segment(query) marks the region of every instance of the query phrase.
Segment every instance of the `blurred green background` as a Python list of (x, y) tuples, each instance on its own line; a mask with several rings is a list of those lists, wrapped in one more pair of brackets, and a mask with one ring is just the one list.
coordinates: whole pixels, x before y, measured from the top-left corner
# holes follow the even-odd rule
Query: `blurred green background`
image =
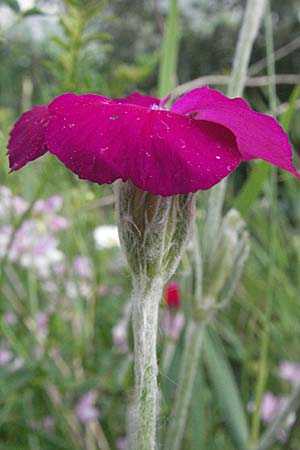
[[(33, 105), (49, 102), (55, 96), (68, 90), (78, 93), (95, 92), (110, 97), (123, 96), (135, 91), (155, 95), (162, 91), (162, 67), (166, 59), (175, 66), (171, 82), (174, 87), (196, 78), (217, 75), (229, 75), (245, 3), (238, 0), (183, 0), (178, 2), (178, 12), (171, 54), (161, 52), (169, 2), (161, 0), (114, 0), (110, 1), (74, 0), (59, 1), (1, 0), (0, 5), (0, 257), (0, 450), (126, 449), (126, 434), (130, 424), (126, 423), (126, 410), (131, 398), (133, 384), (131, 335), (126, 306), (130, 293), (130, 277), (115, 238), (115, 228), (103, 228), (95, 235), (96, 227), (114, 224), (114, 201), (111, 187), (80, 181), (50, 154), (19, 172), (9, 175), (6, 151), (9, 130), (19, 115)], [(236, 450), (235, 431), (227, 424), (225, 404), (215, 388), (216, 383), (232, 384), (235, 399), (241, 404), (251, 433), (257, 388), (278, 397), (290, 394), (292, 383), (280, 377), (279, 368), (284, 360), (300, 365), (300, 313), (299, 304), (300, 282), (300, 216), (299, 185), (289, 174), (268, 169), (260, 163), (243, 164), (230, 178), (225, 207), (235, 206), (242, 212), (251, 236), (251, 254), (231, 305), (216, 317), (213, 324), (218, 352), (217, 364), (213, 364), (207, 351), (199, 368), (183, 450)], [(276, 107), (274, 113), (288, 132), (295, 151), (295, 162), (297, 167), (300, 141), (299, 113), (300, 9), (298, 0), (273, 0), (271, 5), (276, 65)], [(268, 85), (263, 78), (267, 73), (265, 33), (263, 25), (253, 50), (249, 72), (253, 84), (246, 87), (244, 95), (254, 109), (263, 112), (271, 111)], [(161, 371), (162, 407), (159, 430), (162, 436), (167, 423), (179, 369), (183, 332), (176, 344), (176, 354), (168, 374)], [(279, 440), (274, 449), (299, 450), (300, 425), (297, 417), (287, 428), (291, 431), (289, 440)], [(183, 309), (189, 300), (188, 268), (183, 262), (175, 277), (180, 284)], [(198, 216), (204, 215), (207, 193), (198, 193)], [(169, 339), (161, 328), (159, 336), (159, 355)], [(210, 77), (209, 84), (225, 92), (227, 86)], [(162, 302), (162, 317), (166, 307)]]

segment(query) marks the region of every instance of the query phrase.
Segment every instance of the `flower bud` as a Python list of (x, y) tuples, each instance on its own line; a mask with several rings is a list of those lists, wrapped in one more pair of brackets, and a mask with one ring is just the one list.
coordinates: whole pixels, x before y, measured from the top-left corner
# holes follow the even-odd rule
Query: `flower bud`
[(168, 307), (176, 309), (178, 309), (180, 305), (180, 288), (179, 284), (175, 281), (170, 281), (167, 285), (164, 292), (164, 297)]

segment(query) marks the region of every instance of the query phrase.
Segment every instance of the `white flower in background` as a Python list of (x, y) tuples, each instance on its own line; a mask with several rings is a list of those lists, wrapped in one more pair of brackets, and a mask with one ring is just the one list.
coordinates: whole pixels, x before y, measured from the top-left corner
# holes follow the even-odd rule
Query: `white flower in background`
[(104, 225), (96, 228), (93, 233), (97, 248), (102, 249), (106, 248), (119, 247), (120, 245), (117, 226), (113, 225)]

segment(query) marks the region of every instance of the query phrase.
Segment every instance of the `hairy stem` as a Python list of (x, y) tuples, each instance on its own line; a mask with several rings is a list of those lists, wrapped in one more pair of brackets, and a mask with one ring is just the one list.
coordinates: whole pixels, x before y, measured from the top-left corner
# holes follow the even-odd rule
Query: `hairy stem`
[(159, 276), (146, 282), (134, 279), (132, 303), (132, 321), (134, 338), (135, 370), (135, 400), (136, 404), (135, 411), (135, 424), (134, 428), (136, 435), (134, 436), (135, 450), (154, 450), (156, 447), (155, 443), (156, 439), (156, 421), (158, 409), (157, 364), (156, 348), (158, 315), (158, 310), (163, 288), (163, 280)]
[(204, 333), (206, 325), (206, 321), (198, 322), (191, 320), (186, 331), (184, 348), (179, 379), (179, 385), (177, 389), (175, 404), (171, 418), (167, 436), (165, 448), (169, 450), (180, 450), (183, 437), (190, 404), (192, 396), (194, 381), (197, 369), (199, 363), (203, 340)]

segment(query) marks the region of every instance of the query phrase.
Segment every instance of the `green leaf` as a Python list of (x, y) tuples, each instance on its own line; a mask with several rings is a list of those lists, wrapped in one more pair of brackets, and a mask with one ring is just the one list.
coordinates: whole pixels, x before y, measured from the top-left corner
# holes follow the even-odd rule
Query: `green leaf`
[(31, 8), (24, 11), (22, 11), (21, 15), (23, 18), (26, 17), (36, 15), (44, 15), (44, 13), (41, 9), (37, 8)]
[(20, 11), (20, 7), (17, 1), (15, 0), (0, 0), (0, 5), (5, 5), (12, 9), (14, 12), (19, 13)]
[(285, 132), (289, 132), (291, 125), (291, 121), (296, 108), (296, 103), (298, 98), (300, 94), (300, 84), (296, 86), (295, 86), (289, 99), (289, 106), (287, 110), (282, 116), (280, 120), (282, 127), (287, 131)]
[(214, 392), (218, 400), (223, 417), (237, 450), (247, 450), (249, 445), (247, 445), (249, 434), (248, 426), (238, 388), (232, 370), (217, 338), (211, 329), (206, 335), (204, 344), (205, 356), (205, 360)]
[(58, 36), (53, 36), (51, 39), (53, 42), (63, 49), (68, 51), (69, 49), (69, 45), (62, 39)]
[(178, 12), (177, 0), (170, 0), (170, 6), (164, 33), (162, 50), (159, 77), (159, 97), (162, 98), (170, 92), (174, 88), (176, 75), (178, 53), (179, 37)]
[(84, 45), (90, 42), (91, 42), (99, 40), (103, 41), (107, 41), (111, 40), (112, 37), (111, 34), (110, 34), (106, 32), (100, 32), (98, 33), (94, 33), (90, 35), (83, 38), (82, 41), (82, 42)]
[(244, 216), (254, 203), (258, 197), (261, 191), (263, 185), (266, 180), (270, 170), (271, 165), (263, 161), (255, 162), (254, 161), (252, 170), (249, 176), (240, 191), (234, 203), (233, 207), (236, 209)]
[(93, 4), (90, 5), (86, 7), (85, 6), (84, 15), (87, 20), (90, 20), (94, 18), (104, 11), (103, 10), (107, 7), (108, 1), (109, 0), (102, 0), (101, 2), (97, 1)]
[(205, 385), (203, 374), (202, 364), (199, 365), (195, 379), (191, 404), (191, 445), (190, 450), (198, 450), (204, 448), (205, 442), (206, 421), (205, 412)]

